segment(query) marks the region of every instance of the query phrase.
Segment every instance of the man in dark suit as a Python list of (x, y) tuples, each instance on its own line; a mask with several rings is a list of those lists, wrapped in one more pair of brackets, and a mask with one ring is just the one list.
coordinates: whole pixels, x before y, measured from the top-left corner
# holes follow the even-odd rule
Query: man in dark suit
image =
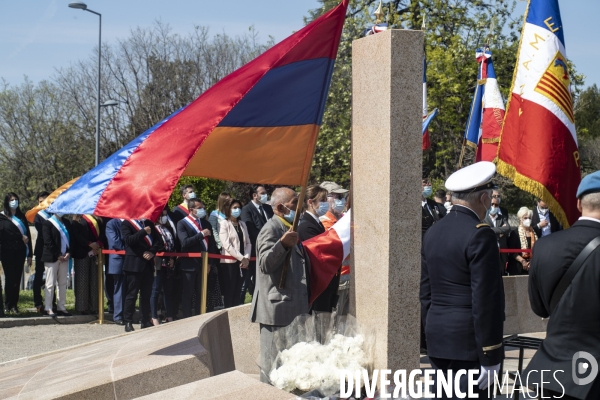
[[(204, 219), (199, 218), (198, 214), (199, 210), (204, 208), (204, 204), (199, 200), (194, 198), (188, 201), (189, 215), (177, 223), (177, 235), (181, 245), (181, 251), (185, 253), (189, 252), (194, 253), (198, 253), (211, 250), (211, 245), (209, 241), (212, 234), (212, 228), (208, 222)], [(182, 272), (182, 308), (183, 318), (191, 317), (192, 301), (193, 294), (200, 285), (200, 272), (202, 268), (202, 262), (201, 258), (186, 258), (181, 258), (179, 265)], [(199, 296), (196, 296), (196, 303), (194, 307), (196, 314), (199, 314)], [(213, 253), (216, 248), (216, 243), (212, 239)]]
[[(447, 189), (452, 191), (454, 205), (448, 215), (430, 228), (425, 235), (422, 247), (422, 273), (420, 297), (427, 344), (427, 352), (433, 368), (446, 374), (450, 370), (454, 373), (462, 369), (480, 369), (479, 378), (474, 392), (479, 394), (479, 398), (488, 398), (486, 387), (494, 382), (493, 371), (498, 372), (504, 353), (502, 341), (503, 332), (504, 296), (502, 278), (498, 271), (499, 258), (496, 237), (488, 225), (481, 223), (490, 205), (493, 184), (491, 180), (495, 172), (495, 164), (488, 162), (479, 162), (456, 172), (449, 177), (445, 185)], [(462, 392), (468, 392), (468, 382), (465, 375), (460, 384)]]
[(196, 197), (193, 185), (185, 185), (180, 188), (180, 193), (183, 199), (182, 203), (174, 207), (172, 211), (172, 218), (175, 225), (189, 214), (189, 209), (188, 204), (189, 200)]
[[(45, 271), (44, 263), (42, 259), (44, 243), (43, 238), (43, 224), (51, 215), (44, 210), (40, 210), (34, 219), (34, 226), (37, 232), (37, 237), (34, 249), (35, 263), (35, 271), (33, 285), (34, 304), (38, 312), (44, 314), (44, 306), (41, 292), (42, 292), (43, 275)], [(42, 203), (49, 195), (49, 193), (45, 191), (38, 193), (38, 205)]]
[[(107, 274), (112, 277), (113, 287), (113, 320), (116, 325), (124, 325), (123, 312), (123, 307), (125, 299), (125, 276), (123, 272), (124, 255), (110, 254), (108, 257), (108, 263)], [(106, 234), (109, 250), (121, 251), (125, 249), (121, 234), (121, 225), (122, 223), (120, 219), (111, 219), (106, 225)]]
[(142, 314), (141, 329), (152, 326), (150, 311), (150, 299), (154, 275), (154, 256), (163, 246), (162, 236), (156, 230), (153, 221), (147, 220), (124, 220), (121, 224), (122, 239), (125, 245), (125, 258), (123, 264), (123, 269), (125, 276), (126, 291), (124, 310), (125, 331), (130, 332), (134, 330), (132, 325), (136, 299), (140, 291), (140, 310)]
[[(563, 399), (600, 399), (600, 379), (576, 383), (573, 378), (588, 379), (592, 374), (583, 375), (574, 367), (581, 365), (581, 361), (597, 365), (600, 357), (600, 277), (600, 248), (592, 252), (572, 280), (553, 310), (551, 306), (551, 300), (559, 282), (583, 249), (594, 239), (600, 236), (600, 170), (583, 178), (577, 192), (577, 205), (583, 216), (568, 229), (539, 239), (534, 246), (529, 274), (529, 296), (532, 309), (538, 316), (549, 319), (546, 337), (522, 376), (532, 371), (529, 383), (544, 381), (544, 398), (558, 398), (564, 394)], [(534, 380), (535, 369), (553, 371), (544, 377), (538, 373)], [(585, 352), (594, 360), (586, 359), (575, 356), (579, 352)], [(560, 370), (565, 372), (556, 372), (556, 379), (552, 378), (552, 373)]]
[(502, 201), (502, 196), (499, 190), (500, 189), (494, 189), (492, 195), (492, 199), (497, 199), (498, 203), (496, 204), (500, 205), (498, 214), (506, 216), (508, 218), (509, 213), (507, 209), (506, 208), (501, 206)]
[(446, 191), (442, 189), (437, 189), (434, 195), (434, 200), (437, 204), (440, 212), (441, 217), (445, 216), (447, 212), (447, 211), (444, 205), (446, 197)]
[[(251, 244), (252, 244), (251, 257), (256, 257), (256, 242), (259, 232), (269, 219), (273, 217), (273, 208), (267, 203), (268, 199), (268, 194), (264, 186), (255, 184), (250, 187), (250, 196), (252, 200), (242, 208), (241, 219), (246, 224)], [(246, 290), (253, 296), (255, 284), (256, 261), (250, 261), (248, 269), (243, 270), (244, 278), (241, 293), (241, 304), (244, 303)]]
[[(445, 215), (445, 211), (444, 207), (440, 207), (436, 202), (437, 201), (427, 198), (432, 195), (432, 187), (429, 178), (425, 176), (422, 180), (422, 237), (424, 236), (426, 231), (437, 222)], [(441, 210), (444, 209), (444, 212)]]
[[(486, 217), (483, 222), (489, 225), (496, 235), (499, 248), (502, 249), (508, 248), (507, 243), (509, 234), (511, 233), (511, 227), (508, 218), (508, 214), (501, 214), (499, 205), (500, 203), (499, 199), (492, 197), (491, 206)], [(508, 254), (504, 253), (500, 253), (500, 270), (501, 274), (505, 274), (506, 267), (508, 260)]]
[(532, 221), (531, 225), (538, 237), (539, 238), (544, 237), (552, 233), (562, 230), (562, 226), (561, 225), (553, 214), (549, 210), (545, 202), (541, 199), (537, 199), (537, 207), (533, 211)]

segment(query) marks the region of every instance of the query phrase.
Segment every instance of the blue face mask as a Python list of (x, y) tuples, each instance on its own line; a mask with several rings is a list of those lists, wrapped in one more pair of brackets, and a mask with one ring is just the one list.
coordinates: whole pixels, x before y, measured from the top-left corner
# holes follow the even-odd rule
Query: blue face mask
[(295, 212), (294, 210), (290, 210), (288, 207), (284, 206), (285, 208), (289, 210), (289, 214), (283, 216), (283, 217), (288, 223), (292, 224), (294, 220), (295, 216)]
[(238, 218), (241, 214), (241, 209), (239, 208), (235, 208), (231, 210), (231, 214), (234, 218)]
[(17, 200), (11, 200), (9, 203), (9, 207), (13, 209), (16, 209), (18, 207), (19, 203), (19, 201)]
[(320, 202), (319, 206), (316, 210), (318, 216), (322, 216), (326, 214), (329, 209), (329, 203), (327, 202)]
[(334, 211), (338, 212), (339, 213), (343, 211), (344, 211), (346, 204), (346, 200), (344, 199), (335, 199), (334, 202)]
[(428, 198), (432, 193), (432, 187), (430, 186), (425, 186), (422, 193), (423, 197)]
[(203, 208), (197, 210), (196, 215), (199, 218), (204, 218), (206, 215), (206, 210)]

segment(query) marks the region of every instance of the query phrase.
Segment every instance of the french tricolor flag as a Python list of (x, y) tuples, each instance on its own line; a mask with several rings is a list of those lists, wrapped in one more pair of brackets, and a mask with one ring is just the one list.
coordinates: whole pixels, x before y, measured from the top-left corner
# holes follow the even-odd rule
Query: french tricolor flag
[(327, 231), (302, 243), (311, 263), (310, 276), (310, 287), (311, 291), (310, 304), (325, 290), (335, 275), (339, 271), (343, 261), (350, 255), (351, 211), (349, 210), (344, 216)]

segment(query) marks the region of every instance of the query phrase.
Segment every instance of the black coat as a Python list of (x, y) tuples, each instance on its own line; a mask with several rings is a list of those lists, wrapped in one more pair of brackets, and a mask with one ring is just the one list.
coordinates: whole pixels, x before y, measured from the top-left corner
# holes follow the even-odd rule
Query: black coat
[(180, 221), (188, 215), (189, 215), (189, 210), (182, 210), (182, 208), (178, 205), (173, 208), (173, 209), (169, 215), (173, 221), (176, 227), (178, 223)]
[[(58, 229), (48, 220), (44, 220), (41, 231), (38, 234), (38, 239), (43, 245), (41, 260), (46, 263), (53, 263), (57, 261), (59, 256), (61, 256), (61, 235)], [(67, 253), (71, 254), (71, 244), (73, 240), (73, 233), (71, 221), (61, 217), (61, 221), (69, 234), (70, 243), (67, 246)]]
[(426, 199), (426, 205), (422, 207), (422, 237), (427, 230), (442, 218), (446, 214), (442, 214), (441, 208), (442, 210), (445, 207), (440, 207), (434, 200), (430, 199)]
[[(486, 217), (483, 222), (491, 226), (492, 229), (496, 235), (498, 243), (500, 249), (508, 249), (508, 240), (511, 233), (511, 227), (509, 223), (508, 213), (501, 213), (503, 214), (498, 215), (495, 221), (488, 215)], [(506, 253), (500, 253), (500, 263), (499, 268), (502, 274), (504, 274), (507, 268), (507, 265), (509, 261), (509, 255)]]
[[(554, 311), (550, 310), (550, 303), (554, 290), (563, 275), (583, 248), (593, 239), (600, 235), (600, 223), (587, 220), (579, 220), (569, 229), (541, 238), (534, 246), (529, 277), (529, 297), (533, 312), (543, 318), (551, 317), (548, 322), (546, 338), (522, 376), (526, 376), (527, 372), (534, 369), (562, 370), (566, 371), (556, 375), (565, 389), (566, 394), (577, 398), (600, 399), (600, 380), (587, 385), (576, 385), (572, 378), (572, 360), (575, 353), (581, 351), (589, 352), (599, 362), (600, 360), (600, 248), (596, 250), (588, 259), (565, 292)], [(546, 374), (544, 386), (562, 394), (562, 389), (550, 375)]]
[(95, 237), (91, 231), (86, 221), (82, 217), (78, 222), (74, 220), (71, 225), (71, 229), (73, 233), (73, 237), (71, 239), (71, 254), (73, 259), (84, 259), (89, 256), (88, 254), (92, 249), (89, 245), (93, 242), (97, 241)]
[[(540, 219), (537, 207), (533, 207), (532, 223), (532, 227), (536, 233), (539, 239), (542, 237), (542, 229), (538, 227), (539, 222), (540, 224)], [(558, 221), (554, 215), (548, 210), (547, 218), (548, 217), (550, 224), (550, 233), (554, 233), (562, 230), (562, 225)]]
[[(507, 271), (509, 275), (527, 275), (528, 271), (524, 270), (522, 263), (517, 260), (517, 257), (522, 256), (522, 253), (510, 253), (508, 256), (508, 262)], [(518, 227), (512, 228), (509, 234), (507, 242), (507, 248), (512, 249), (521, 249), (521, 245)], [(530, 240), (528, 240), (528, 248), (530, 248)], [(535, 241), (534, 247), (537, 245)]]
[(258, 235), (263, 226), (265, 225), (268, 219), (272, 218), (274, 214), (271, 206), (267, 204), (262, 204), (263, 209), (267, 217), (267, 219), (261, 214), (252, 201), (251, 201), (242, 208), (241, 216), (241, 220), (246, 223), (247, 228), (250, 241), (252, 245), (251, 255), (252, 257), (256, 256), (256, 244)]
[(21, 232), (10, 218), (0, 213), (0, 251), (3, 256), (6, 255), (23, 254), (25, 257), (26, 245), (29, 249), (29, 257), (33, 257), (33, 249), (31, 239), (31, 235), (28, 223), (23, 214), (16, 216), (22, 221), (26, 228), (26, 235), (29, 239), (27, 246), (23, 241), (23, 236)]
[(163, 246), (162, 236), (156, 230), (154, 224), (149, 220), (143, 220), (144, 227), (149, 226), (151, 229), (152, 245), (150, 246), (145, 239), (146, 233), (144, 229), (137, 230), (128, 220), (124, 220), (121, 224), (121, 229), (122, 239), (125, 246), (125, 256), (123, 266), (123, 271), (132, 272), (143, 272), (146, 268), (150, 268), (154, 269), (154, 259), (148, 261), (143, 258), (144, 252), (149, 252), (155, 255)]
[[(180, 220), (177, 224), (177, 235), (181, 244), (181, 252), (198, 253), (208, 251), (209, 253), (220, 254), (217, 249), (216, 243), (212, 235), (207, 237), (208, 249), (204, 246), (204, 236), (201, 231), (198, 233), (183, 220)], [(201, 258), (194, 257), (196, 258), (179, 258), (179, 264), (182, 271), (201, 271), (202, 262)], [(201, 229), (209, 229), (212, 233), (212, 225), (205, 219), (200, 219)]]
[(34, 254), (37, 259), (41, 260), (43, 253), (44, 246), (43, 233), (43, 225), (46, 220), (39, 212), (34, 219), (34, 226), (37, 232), (37, 237), (36, 242), (34, 248)]
[(325, 232), (323, 225), (317, 222), (314, 217), (308, 214), (308, 212), (304, 212), (300, 219), (298, 227), (298, 234), (301, 241), (307, 240), (320, 234)]
[(425, 235), (422, 250), (422, 272), (420, 296), (429, 356), (452, 360), (479, 361), (481, 365), (490, 366), (499, 364), (504, 356), (503, 344), (504, 295), (502, 277), (498, 272), (499, 256), (495, 234), (489, 226), (481, 224), (475, 213), (465, 207), (454, 206), (446, 216), (429, 229)]

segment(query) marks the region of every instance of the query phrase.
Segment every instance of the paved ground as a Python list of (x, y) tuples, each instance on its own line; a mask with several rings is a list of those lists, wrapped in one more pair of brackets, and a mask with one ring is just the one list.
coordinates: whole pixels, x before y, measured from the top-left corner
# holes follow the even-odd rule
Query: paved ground
[[(97, 340), (124, 333), (123, 326), (113, 325), (80, 324), (76, 325), (54, 325), (26, 326), (0, 329), (0, 362), (4, 362), (51, 351), (75, 345)], [(133, 327), (138, 329), (139, 325)]]

